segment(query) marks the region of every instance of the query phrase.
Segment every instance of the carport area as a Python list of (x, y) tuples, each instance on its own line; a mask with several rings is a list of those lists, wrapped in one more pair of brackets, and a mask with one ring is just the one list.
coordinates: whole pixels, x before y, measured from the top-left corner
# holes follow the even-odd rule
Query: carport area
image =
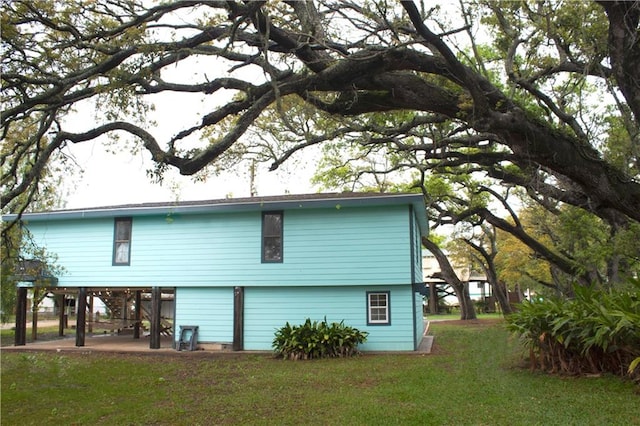
[(4, 351), (9, 351), (13, 350), (22, 351), (26, 350), (45, 351), (68, 352), (79, 352), (83, 353), (90, 352), (138, 353), (153, 352), (174, 352), (173, 344), (173, 340), (171, 336), (163, 336), (160, 340), (160, 347), (155, 349), (150, 348), (149, 336), (138, 339), (133, 339), (131, 335), (121, 334), (96, 334), (86, 336), (84, 346), (76, 346), (74, 336), (60, 337), (62, 338), (51, 340), (38, 340), (19, 346), (6, 346), (1, 349)]
[[(136, 351), (144, 347), (155, 350), (173, 346), (174, 336), (173, 322), (175, 310), (174, 296), (176, 289), (155, 287), (143, 288), (72, 287), (38, 286), (36, 280), (27, 282), (23, 281), (17, 286), (17, 298), (15, 332), (15, 347), (26, 346), (27, 326), (29, 316), (31, 320), (31, 345), (57, 345), (54, 349), (67, 350), (72, 347), (99, 350), (107, 345), (113, 352), (115, 344), (122, 347), (124, 351), (132, 350)], [(46, 296), (55, 300), (56, 321), (48, 321), (49, 328), (58, 326), (58, 339), (45, 341), (38, 340), (38, 327), (45, 325), (39, 319), (39, 305)], [(98, 298), (107, 309), (108, 315), (99, 315), (94, 310), (94, 302)], [(73, 330), (74, 338), (66, 334), (69, 330)]]

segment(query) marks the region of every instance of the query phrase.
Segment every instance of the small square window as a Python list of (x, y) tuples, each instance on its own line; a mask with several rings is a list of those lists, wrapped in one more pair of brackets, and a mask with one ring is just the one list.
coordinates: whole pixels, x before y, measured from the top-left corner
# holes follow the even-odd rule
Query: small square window
[(267, 263), (279, 263), (283, 262), (283, 212), (264, 212), (262, 218), (262, 262)]
[(131, 245), (132, 223), (132, 218), (116, 218), (114, 228), (113, 262), (113, 265), (130, 265)]
[(368, 325), (390, 325), (390, 292), (367, 292), (367, 321)]

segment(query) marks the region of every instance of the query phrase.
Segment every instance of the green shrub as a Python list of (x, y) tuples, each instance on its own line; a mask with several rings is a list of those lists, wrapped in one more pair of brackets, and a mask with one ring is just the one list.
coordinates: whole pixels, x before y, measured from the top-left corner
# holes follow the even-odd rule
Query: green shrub
[(369, 333), (344, 325), (344, 321), (328, 324), (326, 318), (321, 322), (311, 321), (308, 317), (303, 325), (293, 326), (288, 323), (276, 331), (272, 346), (277, 356), (293, 360), (352, 356), (359, 353), (357, 349), (358, 345), (365, 342)]
[(529, 349), (532, 369), (539, 368), (546, 371), (576, 374), (609, 372), (618, 375), (640, 379), (640, 371), (635, 366), (634, 360), (640, 357), (640, 280), (631, 281), (630, 289), (607, 292), (584, 287), (575, 287), (576, 296), (573, 300), (548, 299), (522, 303), (517, 312), (507, 318), (507, 326), (509, 330), (519, 335), (523, 344)]

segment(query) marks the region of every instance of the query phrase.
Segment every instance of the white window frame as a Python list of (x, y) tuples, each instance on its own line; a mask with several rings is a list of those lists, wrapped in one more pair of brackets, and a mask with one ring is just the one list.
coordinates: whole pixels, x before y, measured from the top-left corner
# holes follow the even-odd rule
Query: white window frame
[[(390, 291), (369, 291), (366, 293), (367, 315), (367, 325), (391, 325), (390, 300)], [(384, 304), (380, 304), (380, 298), (382, 295), (384, 298)], [(380, 318), (382, 313), (384, 318)]]
[[(113, 251), (112, 266), (129, 266), (131, 262), (131, 254), (132, 224), (132, 217), (122, 217), (120, 218), (115, 218), (114, 223), (114, 234)], [(128, 226), (128, 239), (118, 239), (118, 230), (119, 226)], [(118, 252), (121, 247), (126, 247), (126, 260), (121, 258), (122, 254)]]

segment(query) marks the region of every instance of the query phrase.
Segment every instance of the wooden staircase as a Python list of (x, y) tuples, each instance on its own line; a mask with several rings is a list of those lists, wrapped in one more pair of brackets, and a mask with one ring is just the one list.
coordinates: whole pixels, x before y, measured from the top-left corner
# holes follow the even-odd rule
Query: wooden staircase
[[(124, 328), (130, 328), (134, 326), (136, 322), (132, 310), (135, 304), (135, 294), (122, 291), (103, 291), (95, 294), (105, 305), (111, 314), (110, 319), (115, 328), (118, 328), (119, 331)], [(146, 321), (151, 322), (151, 313), (144, 297), (143, 297), (141, 305), (142, 322), (141, 326), (146, 332), (149, 329), (143, 325)], [(166, 336), (172, 336), (173, 332), (173, 323), (165, 318), (161, 317), (160, 322), (160, 334)]]
[[(97, 295), (99, 298), (105, 305), (108, 309), (110, 313), (110, 319), (113, 321), (122, 320), (124, 319), (123, 302), (123, 295), (126, 293), (108, 291), (106, 292), (101, 292)], [(126, 300), (126, 304), (128, 307), (131, 297), (129, 296)]]
[[(164, 336), (173, 336), (173, 323), (162, 317), (160, 319), (160, 334)], [(143, 318), (151, 322), (151, 314), (144, 304), (140, 307), (142, 308)]]

